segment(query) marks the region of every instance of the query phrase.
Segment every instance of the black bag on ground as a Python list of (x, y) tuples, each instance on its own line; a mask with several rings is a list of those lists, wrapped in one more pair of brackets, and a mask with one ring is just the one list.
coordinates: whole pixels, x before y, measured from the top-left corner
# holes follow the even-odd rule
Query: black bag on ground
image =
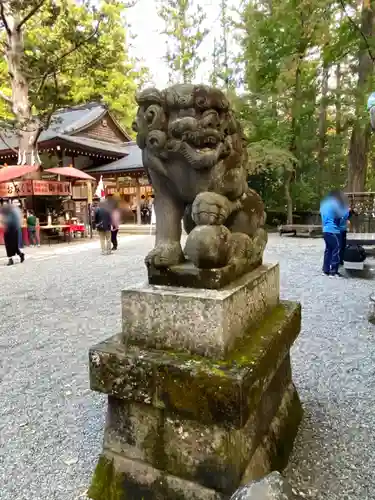
[(343, 260), (347, 262), (352, 262), (357, 263), (364, 262), (366, 258), (366, 252), (364, 248), (360, 245), (354, 244), (348, 244), (345, 249), (344, 254), (344, 256)]

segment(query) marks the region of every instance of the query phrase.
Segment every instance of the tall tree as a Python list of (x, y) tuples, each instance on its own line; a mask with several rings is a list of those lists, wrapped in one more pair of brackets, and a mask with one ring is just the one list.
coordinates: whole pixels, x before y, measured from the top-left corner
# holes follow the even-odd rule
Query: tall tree
[(357, 83), (355, 105), (355, 112), (356, 118), (351, 132), (348, 160), (348, 190), (354, 192), (363, 192), (365, 188), (370, 143), (371, 131), (365, 106), (368, 95), (372, 90), (375, 56), (373, 39), (375, 34), (374, 28), (375, 14), (375, 1), (363, 0), (360, 15), (359, 25), (347, 14), (353, 29), (358, 32), (358, 36)]
[(250, 141), (269, 140), (277, 147), (289, 152), (297, 160), (295, 169), (288, 169), (284, 171), (285, 192), (284, 197), (290, 224), (297, 199), (301, 197), (306, 190), (306, 178), (310, 175), (316, 175), (316, 160), (314, 160), (313, 149), (316, 145), (316, 126), (317, 62), (312, 55), (317, 39), (322, 36), (324, 26), (322, 19), (326, 6), (323, 0), (304, 0), (300, 2), (293, 0), (271, 0), (256, 1), (250, 0), (242, 14), (243, 40), (243, 55), (245, 63), (244, 81), (247, 95), (249, 113), (247, 118), (253, 122), (253, 132), (250, 136)]
[(167, 36), (167, 48), (165, 59), (171, 71), (170, 79), (175, 83), (185, 83), (192, 82), (196, 76), (199, 67), (205, 58), (201, 57), (199, 49), (208, 32), (203, 26), (206, 19), (206, 15), (199, 4), (195, 4), (193, 0), (160, 0), (158, 9), (158, 13), (164, 23), (164, 28), (162, 33)]
[(234, 29), (234, 25), (228, 5), (228, 0), (220, 0), (220, 11), (219, 15), (220, 23), (220, 36), (215, 38), (214, 43), (212, 72), (210, 78), (212, 84), (223, 88), (227, 91), (234, 89), (234, 65), (233, 56), (230, 49), (231, 33)]
[[(32, 0), (25, 2), (2, 0), (0, 4), (0, 15), (2, 23), (5, 58), (0, 64), (0, 78), (1, 98), (8, 107), (8, 114), (1, 124), (2, 134), (6, 141), (7, 129), (11, 128), (16, 130), (19, 136), (19, 163), (40, 163), (37, 151), (37, 141), (42, 130), (49, 125), (52, 115), (57, 108), (94, 99), (119, 102), (117, 110), (121, 118), (120, 106), (128, 110), (122, 116), (136, 108), (133, 98), (136, 86), (136, 74), (132, 62), (126, 53), (126, 38), (122, 17), (125, 7), (122, 3), (103, 1), (97, 9), (69, 0)], [(127, 122), (131, 122), (130, 115)]]
[(319, 109), (318, 139), (318, 152), (317, 150), (318, 162), (317, 189), (320, 198), (323, 194), (322, 183), (325, 168), (327, 133), (327, 118), (328, 98), (328, 94), (329, 86), (328, 88), (329, 74), (329, 64), (324, 60), (321, 73), (321, 93)]

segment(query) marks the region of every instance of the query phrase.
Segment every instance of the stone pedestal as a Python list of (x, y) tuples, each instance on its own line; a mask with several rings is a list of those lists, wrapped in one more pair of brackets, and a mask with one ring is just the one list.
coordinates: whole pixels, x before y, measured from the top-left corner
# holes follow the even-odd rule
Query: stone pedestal
[(219, 290), (146, 285), (124, 290), (122, 296), (122, 318), (124, 342), (128, 342), (147, 348), (182, 350), (190, 353), (219, 358), (223, 358), (237, 340), (248, 333), (249, 329), (263, 318), (265, 314), (279, 303), (279, 265), (263, 265), (229, 285)]
[(123, 332), (90, 349), (90, 376), (92, 389), (108, 395), (108, 409), (103, 448), (88, 495), (95, 500), (227, 500), (240, 484), (260, 477), (272, 470), (283, 468), (287, 461), (302, 413), (298, 396), (292, 381), (289, 351), (300, 330), (301, 313), (299, 304), (279, 301), (279, 281), (278, 266), (261, 266), (231, 285), (219, 290), (200, 290), (152, 286), (141, 287), (123, 291)]

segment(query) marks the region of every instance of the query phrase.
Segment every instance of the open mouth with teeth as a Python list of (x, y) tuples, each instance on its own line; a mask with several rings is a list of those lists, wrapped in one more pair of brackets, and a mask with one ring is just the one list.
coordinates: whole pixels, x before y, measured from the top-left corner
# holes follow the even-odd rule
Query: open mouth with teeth
[(170, 154), (181, 154), (196, 170), (210, 169), (219, 161), (230, 155), (231, 149), (230, 143), (226, 139), (225, 134), (217, 128), (209, 127), (198, 127), (195, 122), (183, 124), (181, 119), (169, 129), (170, 137), (167, 143), (167, 148)]
[(189, 138), (180, 142), (180, 147), (179, 151), (192, 166), (194, 169), (198, 170), (211, 169), (216, 163), (230, 154), (230, 146), (226, 141), (218, 140), (218, 137), (210, 134), (201, 135), (203, 134), (190, 134)]
[(214, 129), (204, 129), (206, 130), (189, 131), (183, 134), (182, 140), (185, 142), (199, 153), (211, 152), (216, 149), (223, 141), (223, 135), (218, 131)]

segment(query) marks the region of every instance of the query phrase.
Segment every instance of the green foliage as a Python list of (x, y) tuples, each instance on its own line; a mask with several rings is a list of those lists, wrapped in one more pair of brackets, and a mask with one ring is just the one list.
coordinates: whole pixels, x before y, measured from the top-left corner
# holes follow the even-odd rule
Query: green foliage
[(199, 54), (199, 48), (207, 34), (208, 30), (202, 27), (207, 16), (199, 5), (195, 5), (192, 0), (159, 0), (158, 13), (164, 23), (164, 29), (162, 33), (167, 36), (167, 46), (165, 59), (170, 69), (169, 79), (171, 83), (188, 83), (193, 81), (199, 67), (204, 60)]
[(214, 48), (212, 56), (212, 71), (210, 77), (210, 82), (214, 87), (223, 88), (229, 91), (233, 91), (235, 87), (235, 58), (230, 49), (230, 44), (234, 27), (234, 23), (227, 0), (220, 0), (220, 37), (215, 39), (214, 44)]
[(285, 189), (285, 180), (288, 175), (293, 176), (298, 162), (294, 155), (289, 151), (281, 147), (278, 147), (274, 142), (266, 140), (262, 140), (248, 144), (248, 164), (250, 176), (250, 185), (259, 191), (263, 198), (268, 209), (281, 210), (285, 203), (284, 197)]
[(258, 174), (272, 168), (280, 178), (283, 175), (285, 170), (294, 171), (296, 164), (297, 166), (298, 161), (290, 151), (279, 147), (273, 142), (264, 140), (252, 143), (250, 143), (248, 147), (249, 167), (249, 172)]
[[(353, 124), (358, 120), (369, 123), (365, 105), (370, 89), (374, 90), (373, 81), (359, 85), (359, 54), (368, 49), (361, 22), (361, 6), (352, 3), (344, 13), (341, 3), (328, 0), (247, 0), (239, 10), (240, 22), (237, 37), (242, 49), (239, 59), (243, 69), (242, 83), (244, 87), (238, 108), (249, 142), (250, 167), (252, 171), (252, 181), (258, 184), (265, 195), (267, 205), (278, 209), (286, 204), (287, 192), (283, 188), (288, 181), (294, 209), (318, 209), (321, 194), (332, 188), (343, 188), (347, 180), (347, 169), (350, 139)], [(323, 89), (323, 71), (328, 71), (328, 89)], [(375, 12), (375, 1), (367, 2)], [(370, 49), (374, 43), (373, 39), (367, 38)], [(375, 175), (369, 175), (371, 183)]]
[[(125, 26), (126, 8), (122, 2), (107, 0), (102, 0), (95, 8), (85, 3), (78, 3), (72, 0), (47, 0), (40, 9), (23, 25), (25, 49), (22, 59), (22, 69), (29, 84), (29, 98), (32, 105), (33, 113), (42, 119), (50, 114), (54, 109), (95, 100), (99, 100), (108, 104), (122, 124), (130, 129), (136, 107), (134, 98), (136, 89), (143, 76), (142, 72), (136, 69), (136, 61), (130, 58), (127, 52), (127, 34)], [(7, 64), (3, 58), (0, 63), (0, 88), (6, 95), (11, 95)], [(21, 19), (37, 1), (22, 3), (21, 10), (17, 14)], [(0, 111), (3, 116), (8, 109), (2, 101)]]

